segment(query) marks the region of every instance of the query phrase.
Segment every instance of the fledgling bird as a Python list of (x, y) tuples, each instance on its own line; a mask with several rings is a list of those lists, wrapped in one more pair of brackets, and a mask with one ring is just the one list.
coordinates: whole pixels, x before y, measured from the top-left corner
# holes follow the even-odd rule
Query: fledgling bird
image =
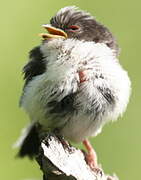
[(130, 80), (127, 73), (120, 64), (117, 57), (119, 53), (119, 49), (116, 40), (110, 31), (103, 25), (96, 21), (96, 19), (88, 13), (79, 9), (74, 6), (70, 6), (60, 9), (55, 16), (51, 18), (50, 23), (42, 26), (50, 33), (42, 33), (41, 35), (43, 39), (42, 43), (38, 46), (32, 49), (29, 56), (29, 61), (23, 69), (25, 82), (20, 102), (21, 107), (27, 112), (31, 121), (30, 125), (26, 129), (20, 141), (20, 147), (19, 156), (23, 157), (27, 155), (32, 158), (37, 154), (40, 143), (40, 136), (43, 132), (50, 131), (56, 131), (66, 139), (66, 140), (74, 142), (82, 142), (88, 150), (87, 158), (88, 164), (92, 167), (97, 167), (97, 162), (94, 151), (86, 137), (95, 136), (100, 133), (103, 126), (108, 122), (112, 120), (116, 120), (125, 110), (130, 96)]

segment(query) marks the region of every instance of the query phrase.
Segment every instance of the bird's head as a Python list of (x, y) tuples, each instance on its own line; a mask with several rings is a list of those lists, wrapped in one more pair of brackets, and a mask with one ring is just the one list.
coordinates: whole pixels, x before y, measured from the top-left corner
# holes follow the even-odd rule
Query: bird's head
[(106, 27), (95, 20), (95, 18), (88, 13), (84, 11), (78, 9), (77, 7), (73, 6), (69, 6), (61, 9), (57, 12), (55, 16), (51, 18), (49, 26), (48, 24), (43, 25), (44, 28), (47, 29), (50, 34), (44, 33), (41, 34), (41, 36), (45, 39), (52, 38), (56, 38), (61, 37), (65, 39), (68, 38), (73, 38), (79, 40), (89, 41), (93, 41), (96, 43), (105, 43), (107, 46), (116, 51), (116, 54), (118, 54), (118, 46), (116, 41), (114, 37), (110, 31)]

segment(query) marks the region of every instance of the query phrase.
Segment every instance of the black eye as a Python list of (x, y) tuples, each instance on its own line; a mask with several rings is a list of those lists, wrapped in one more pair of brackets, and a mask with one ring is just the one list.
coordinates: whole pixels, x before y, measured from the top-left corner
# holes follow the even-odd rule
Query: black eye
[(68, 30), (73, 31), (79, 30), (80, 27), (76, 25), (72, 25), (68, 27)]

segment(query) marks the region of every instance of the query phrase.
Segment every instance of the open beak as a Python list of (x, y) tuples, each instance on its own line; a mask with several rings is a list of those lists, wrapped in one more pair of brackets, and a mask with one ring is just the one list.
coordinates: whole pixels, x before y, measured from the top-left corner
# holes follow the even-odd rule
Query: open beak
[(44, 24), (46, 25), (41, 25), (50, 33), (42, 33), (38, 35), (41, 36), (44, 40), (52, 38), (62, 38), (66, 39), (67, 38), (67, 34), (62, 30), (54, 27), (49, 24)]

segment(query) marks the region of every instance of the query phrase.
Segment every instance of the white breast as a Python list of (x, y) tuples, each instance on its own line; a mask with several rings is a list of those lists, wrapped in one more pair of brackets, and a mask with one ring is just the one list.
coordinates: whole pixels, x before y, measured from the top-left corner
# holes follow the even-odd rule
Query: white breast
[[(25, 90), (22, 106), (27, 112), (30, 116), (31, 120), (38, 121), (42, 124), (47, 127), (54, 126), (59, 126), (58, 124), (64, 121), (66, 125), (62, 130), (62, 133), (65, 137), (74, 141), (79, 141), (88, 136), (95, 135), (99, 132), (102, 127), (108, 120), (115, 119), (125, 111), (128, 101), (130, 93), (130, 81), (127, 74), (120, 65), (114, 54), (114, 52), (104, 44), (97, 43), (91, 42), (86, 42), (75, 40), (69, 39), (64, 41), (60, 39), (51, 41), (47, 44), (42, 44), (41, 49), (47, 61), (47, 71), (43, 74), (36, 77), (29, 83)], [(63, 121), (62, 119), (53, 122), (53, 118), (52, 115), (47, 114), (46, 104), (51, 100), (50, 94), (55, 90), (59, 91), (56, 94), (56, 100), (59, 101), (64, 97), (69, 94), (73, 92), (79, 92), (76, 98), (76, 104), (78, 101), (80, 105), (78, 108), (78, 114), (70, 117), (64, 117)], [(102, 107), (104, 103), (97, 89), (97, 87), (105, 88), (109, 88), (112, 92), (115, 97), (115, 105), (114, 109), (107, 108), (105, 114), (99, 116), (99, 118), (93, 122), (93, 114), (87, 115), (85, 110), (91, 109), (91, 102), (93, 101), (94, 97)], [(85, 70), (87, 71), (87, 81), (80, 85), (79, 80), (78, 71)], [(96, 78), (101, 76), (105, 78)], [(59, 93), (63, 91), (60, 96)]]

